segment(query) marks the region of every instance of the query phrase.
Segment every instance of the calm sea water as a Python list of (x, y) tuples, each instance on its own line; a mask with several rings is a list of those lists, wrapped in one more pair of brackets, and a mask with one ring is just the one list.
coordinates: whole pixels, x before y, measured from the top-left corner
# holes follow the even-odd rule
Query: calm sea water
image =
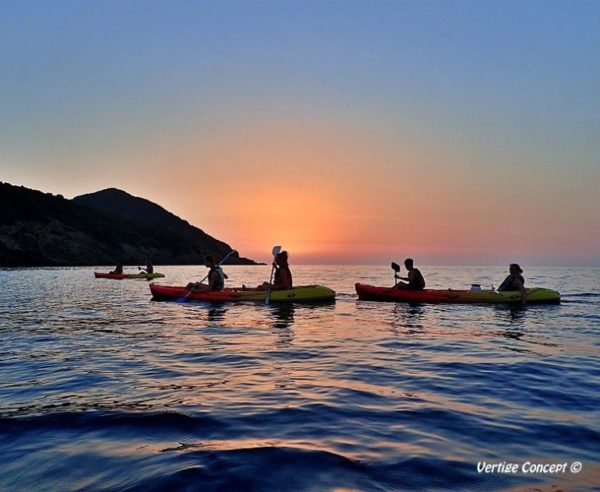
[[(324, 305), (205, 304), (151, 302), (147, 281), (95, 280), (90, 268), (1, 270), (0, 279), (0, 490), (250, 490), (600, 490), (600, 269), (527, 268), (527, 285), (554, 288), (563, 294), (562, 305), (518, 308), (462, 305), (411, 305), (357, 301), (353, 286), (356, 281), (389, 286), (393, 271), (386, 267), (326, 267), (296, 266), (293, 270), (296, 284), (321, 283), (338, 291), (337, 302)], [(467, 287), (473, 282), (498, 286), (507, 268), (422, 267), (429, 287)], [(259, 284), (268, 276), (269, 266), (257, 267), (227, 267), (228, 285)], [(160, 283), (179, 284), (205, 276), (204, 267), (164, 267)], [(522, 472), (523, 463), (567, 464), (565, 473)], [(518, 473), (479, 473), (478, 462), (492, 464), (517, 463)], [(570, 471), (574, 462), (581, 462), (581, 472)]]

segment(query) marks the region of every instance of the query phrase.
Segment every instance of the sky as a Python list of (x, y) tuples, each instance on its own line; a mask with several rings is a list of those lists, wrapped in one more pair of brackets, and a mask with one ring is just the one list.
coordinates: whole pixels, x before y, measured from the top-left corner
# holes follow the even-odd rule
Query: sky
[(289, 250), (291, 263), (385, 263), (411, 256), (417, 264), (600, 265), (600, 1), (453, 1), (288, 1), (94, 0), (80, 1), (0, 0), (0, 181), (73, 197), (113, 186), (155, 202), (239, 250), (241, 255), (267, 262), (274, 244)]

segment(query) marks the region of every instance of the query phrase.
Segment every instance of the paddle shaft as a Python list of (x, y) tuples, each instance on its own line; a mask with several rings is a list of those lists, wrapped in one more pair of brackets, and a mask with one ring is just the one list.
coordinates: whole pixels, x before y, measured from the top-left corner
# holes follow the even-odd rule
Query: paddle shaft
[(275, 266), (273, 263), (272, 267), (269, 282), (266, 299), (266, 300), (267, 305), (270, 301), (270, 298), (272, 282), (274, 272), (275, 268)]

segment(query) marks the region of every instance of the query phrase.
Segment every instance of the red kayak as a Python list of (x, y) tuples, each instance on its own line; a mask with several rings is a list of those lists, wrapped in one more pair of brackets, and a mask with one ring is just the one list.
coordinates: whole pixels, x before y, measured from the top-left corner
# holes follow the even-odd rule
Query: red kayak
[[(473, 290), (434, 289), (416, 290), (397, 289), (388, 287), (380, 287), (358, 283), (354, 285), (360, 300), (420, 303), (490, 303), (494, 304), (503, 303), (518, 303), (522, 301), (521, 293), (517, 291)], [(560, 302), (560, 294), (553, 290), (542, 288), (527, 289), (526, 303), (537, 303), (556, 304)]]

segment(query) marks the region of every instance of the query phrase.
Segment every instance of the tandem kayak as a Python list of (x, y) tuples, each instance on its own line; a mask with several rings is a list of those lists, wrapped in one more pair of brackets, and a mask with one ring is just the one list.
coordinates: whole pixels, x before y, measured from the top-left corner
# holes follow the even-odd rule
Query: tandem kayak
[[(505, 303), (521, 303), (521, 293), (517, 291), (506, 291), (500, 292), (493, 290), (485, 290), (477, 291), (473, 290), (433, 289), (426, 289), (421, 291), (396, 289), (387, 287), (380, 287), (364, 284), (356, 283), (355, 288), (359, 298), (363, 300), (422, 303), (488, 303), (492, 304)], [(527, 292), (526, 303), (551, 304), (559, 304), (561, 295), (556, 291), (544, 288), (529, 288)]]
[(120, 280), (125, 279), (137, 279), (152, 280), (152, 279), (165, 277), (165, 275), (161, 273), (155, 273), (149, 274), (145, 273), (131, 274), (118, 274), (110, 273), (94, 272), (95, 278), (118, 279)]
[[(167, 286), (152, 283), (150, 287), (153, 296), (153, 300), (172, 300), (181, 299), (212, 302), (229, 302), (252, 301), (264, 302), (266, 300), (267, 292), (263, 290), (259, 290), (238, 288), (227, 288), (217, 291), (191, 291), (185, 287), (181, 286)], [(316, 285), (310, 285), (297, 287), (287, 290), (272, 290), (270, 294), (270, 302), (313, 302), (334, 300), (335, 296), (335, 292), (331, 289), (327, 287)]]

